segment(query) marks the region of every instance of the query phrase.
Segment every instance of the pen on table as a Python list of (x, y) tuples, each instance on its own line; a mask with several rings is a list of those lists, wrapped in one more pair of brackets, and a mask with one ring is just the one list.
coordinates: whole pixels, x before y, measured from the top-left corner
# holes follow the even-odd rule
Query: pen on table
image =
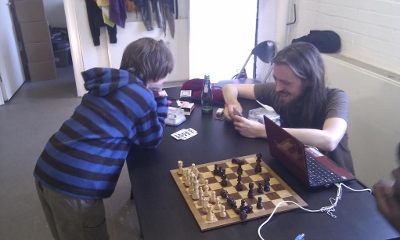
[(304, 240), (305, 238), (304, 239), (305, 235), (306, 234), (302, 233), (298, 235), (295, 239), (296, 240)]

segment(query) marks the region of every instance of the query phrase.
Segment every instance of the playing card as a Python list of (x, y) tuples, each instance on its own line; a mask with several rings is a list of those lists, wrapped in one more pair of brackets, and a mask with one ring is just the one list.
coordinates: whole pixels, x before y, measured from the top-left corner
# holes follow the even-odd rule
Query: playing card
[(175, 138), (177, 140), (186, 140), (196, 135), (197, 135), (197, 131), (191, 128), (187, 129), (182, 129), (176, 132), (171, 134), (171, 136)]

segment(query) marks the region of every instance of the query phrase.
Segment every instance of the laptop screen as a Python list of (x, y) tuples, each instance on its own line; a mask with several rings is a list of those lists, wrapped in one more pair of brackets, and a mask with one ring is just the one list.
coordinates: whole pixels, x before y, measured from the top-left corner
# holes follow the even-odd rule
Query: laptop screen
[(307, 186), (309, 183), (305, 155), (304, 144), (292, 136), (271, 120), (268, 117), (264, 116), (265, 127), (267, 134), (267, 140), (271, 156), (277, 159), (296, 176), (300, 178)]

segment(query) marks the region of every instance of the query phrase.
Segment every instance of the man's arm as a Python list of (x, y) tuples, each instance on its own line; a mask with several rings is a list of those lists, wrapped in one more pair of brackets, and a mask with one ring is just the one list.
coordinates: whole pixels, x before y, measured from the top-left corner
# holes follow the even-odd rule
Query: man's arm
[(254, 88), (254, 84), (227, 84), (222, 89), (224, 100), (226, 104), (224, 114), (226, 120), (232, 121), (234, 119), (232, 119), (235, 114), (235, 109), (234, 111), (235, 108), (237, 112), (242, 113), (242, 108), (239, 102), (238, 101), (238, 97), (242, 98), (251, 99), (255, 100)]
[(305, 129), (287, 128), (283, 128), (288, 132), (297, 138), (305, 144), (308, 145), (314, 146), (322, 150), (328, 151), (332, 151), (336, 148), (340, 141), (343, 137), (347, 129), (347, 123), (344, 119), (340, 118), (329, 118), (324, 121), (323, 130), (315, 129)]

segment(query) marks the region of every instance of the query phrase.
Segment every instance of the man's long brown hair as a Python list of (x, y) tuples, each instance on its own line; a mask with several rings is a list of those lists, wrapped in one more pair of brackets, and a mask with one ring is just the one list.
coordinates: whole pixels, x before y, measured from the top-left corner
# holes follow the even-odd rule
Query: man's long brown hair
[(310, 128), (315, 128), (317, 127), (321, 129), (325, 118), (326, 100), (325, 73), (324, 64), (320, 53), (316, 47), (311, 44), (303, 42), (298, 42), (290, 45), (279, 51), (272, 62), (277, 65), (288, 65), (300, 79), (305, 87), (299, 97), (295, 99), (286, 105), (281, 105), (277, 111), (281, 114), (282, 124), (283, 127)]

